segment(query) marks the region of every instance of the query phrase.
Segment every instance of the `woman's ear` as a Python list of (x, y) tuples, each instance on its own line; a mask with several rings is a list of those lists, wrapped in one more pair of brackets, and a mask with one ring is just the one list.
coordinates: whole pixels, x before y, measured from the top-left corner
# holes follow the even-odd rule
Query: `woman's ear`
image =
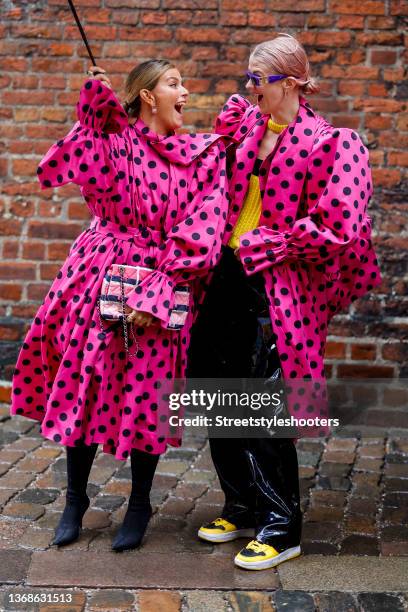
[(284, 80), (283, 85), (283, 86), (287, 93), (294, 90), (298, 85), (297, 81), (295, 78), (291, 77), (288, 77)]
[(140, 89), (139, 95), (142, 101), (148, 104), (153, 107), (154, 105), (155, 107), (155, 99), (151, 91), (150, 91), (146, 89), (142, 89), (141, 91)]

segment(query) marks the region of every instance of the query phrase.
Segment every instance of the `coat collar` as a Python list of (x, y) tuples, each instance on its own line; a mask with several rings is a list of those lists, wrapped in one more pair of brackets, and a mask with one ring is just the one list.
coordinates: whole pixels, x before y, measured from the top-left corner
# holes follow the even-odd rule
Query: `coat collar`
[(226, 140), (231, 140), (226, 137), (219, 135), (206, 133), (173, 135), (160, 135), (150, 130), (142, 120), (138, 119), (132, 127), (138, 136), (145, 141), (162, 157), (173, 163), (184, 166), (188, 166), (208, 148), (215, 142), (221, 139)]
[[(268, 225), (272, 211), (276, 221), (277, 216), (275, 207), (283, 202), (285, 206), (285, 215), (278, 215), (282, 220), (292, 218), (300, 202), (309, 156), (315, 137), (318, 123), (317, 117), (304, 98), (300, 98), (300, 102), (298, 114), (283, 132), (279, 135), (273, 157), (269, 155), (263, 163), (260, 176), (260, 183), (262, 198), (262, 212), (260, 223)], [(230, 192), (232, 199), (232, 204), (228, 221), (227, 232), (231, 231), (239, 216), (247, 192), (249, 181), (266, 127), (269, 115), (262, 115), (257, 105), (248, 108), (242, 123), (247, 129), (239, 137), (240, 143), (237, 148), (233, 175), (230, 185)], [(287, 180), (287, 171), (290, 167), (290, 178), (296, 172), (302, 175), (302, 180), (291, 181), (293, 187), (290, 194), (293, 198), (288, 201), (288, 195), (282, 184), (282, 180)], [(292, 160), (296, 161), (294, 166)]]

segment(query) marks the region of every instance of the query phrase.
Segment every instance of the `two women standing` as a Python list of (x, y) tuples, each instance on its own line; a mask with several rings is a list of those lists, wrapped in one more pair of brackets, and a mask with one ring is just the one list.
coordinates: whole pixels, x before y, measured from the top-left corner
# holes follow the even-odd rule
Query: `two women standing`
[[(158, 438), (154, 379), (158, 377), (173, 379), (184, 374), (193, 307), (182, 330), (167, 329), (177, 284), (189, 284), (193, 306), (203, 300), (198, 283), (213, 270), (207, 296), (200, 309), (191, 344), (189, 373), (197, 377), (250, 377), (256, 375), (260, 347), (268, 356), (267, 371), (281, 372), (284, 379), (321, 378), (329, 317), (380, 282), (370, 238), (370, 221), (365, 212), (372, 189), (367, 152), (355, 131), (334, 128), (312, 110), (302, 96), (315, 90), (305, 52), (293, 37), (282, 35), (255, 48), (250, 58), (247, 89), (258, 98), (255, 106), (237, 94), (230, 98), (217, 120), (216, 135), (170, 136), (180, 125), (180, 111), (186, 95), (177, 70), (165, 63), (147, 63), (158, 68), (154, 79), (145, 64), (131, 72), (127, 87), (129, 112), (138, 118), (133, 127), (112, 92), (96, 80), (85, 83), (78, 108), (80, 123), (47, 154), (40, 166), (40, 179), (45, 187), (77, 181), (95, 218), (90, 228), (79, 237), (38, 313), (23, 346), (16, 369), (12, 412), (42, 421), (42, 434), (67, 446), (68, 464), (67, 505), (57, 531), (56, 544), (76, 538), (87, 504), (86, 483), (97, 443), (121, 460), (131, 456), (133, 483), (128, 512), (113, 549), (132, 548), (139, 545), (151, 513), (148, 496), (158, 456), (170, 444), (180, 444), (180, 440)], [(291, 439), (263, 438), (211, 440), (211, 452), (226, 499), (223, 515), (198, 531), (201, 538), (218, 543), (254, 533), (255, 537), (235, 558), (236, 565), (250, 569), (265, 569), (300, 554), (301, 521), (296, 452)], [(154, 268), (129, 299), (130, 320), (137, 323), (133, 358), (124, 352), (120, 325), (100, 330), (96, 304), (105, 270), (113, 262)], [(230, 207), (227, 215), (225, 148), (221, 135), (231, 136), (237, 144), (229, 168)], [(288, 409), (303, 411), (297, 402)], [(269, 320), (269, 333), (261, 321)]]

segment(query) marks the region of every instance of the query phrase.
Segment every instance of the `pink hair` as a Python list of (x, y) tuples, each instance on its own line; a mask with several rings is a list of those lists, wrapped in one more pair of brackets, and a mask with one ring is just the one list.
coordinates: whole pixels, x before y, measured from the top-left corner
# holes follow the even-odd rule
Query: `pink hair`
[(299, 87), (304, 94), (311, 94), (319, 92), (319, 87), (316, 81), (310, 76), (310, 65), (304, 48), (293, 36), (283, 33), (279, 33), (276, 38), (264, 42), (257, 45), (251, 53), (250, 59), (255, 59), (264, 65), (268, 72), (272, 72), (276, 74), (285, 74), (295, 78)]

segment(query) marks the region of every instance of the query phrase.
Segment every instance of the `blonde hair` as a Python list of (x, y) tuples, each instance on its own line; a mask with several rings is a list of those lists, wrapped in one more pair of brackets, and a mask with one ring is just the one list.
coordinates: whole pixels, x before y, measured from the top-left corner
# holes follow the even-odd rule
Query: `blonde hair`
[(257, 45), (251, 53), (250, 59), (256, 59), (264, 65), (267, 70), (277, 74), (285, 74), (296, 79), (296, 81), (302, 93), (307, 94), (317, 93), (319, 90), (318, 82), (310, 76), (310, 65), (304, 48), (298, 40), (289, 34), (279, 33), (276, 38), (264, 42)]
[(124, 107), (129, 117), (139, 117), (141, 105), (140, 92), (143, 88), (151, 91), (155, 88), (161, 76), (168, 70), (176, 66), (166, 60), (160, 60), (152, 59), (144, 62), (135, 67), (128, 75), (125, 86), (126, 96)]

